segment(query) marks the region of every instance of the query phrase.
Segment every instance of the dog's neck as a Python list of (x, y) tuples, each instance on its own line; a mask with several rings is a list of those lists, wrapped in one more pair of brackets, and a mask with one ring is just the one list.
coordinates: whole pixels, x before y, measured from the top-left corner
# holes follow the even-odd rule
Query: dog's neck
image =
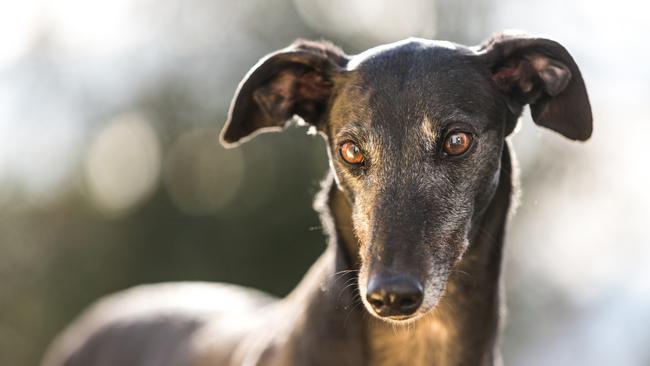
[[(500, 356), (496, 349), (499, 335), (502, 290), (501, 281), (502, 244), (512, 193), (512, 167), (507, 143), (502, 156), (499, 186), (490, 204), (473, 232), (468, 251), (450, 275), (445, 294), (435, 309), (430, 315), (405, 325), (393, 325), (370, 316), (360, 303), (356, 280), (356, 272), (359, 268), (358, 243), (353, 233), (350, 207), (344, 195), (336, 186), (332, 175), (324, 184), (319, 208), (325, 230), (330, 234), (329, 251), (334, 261), (328, 268), (334, 281), (327, 281), (333, 293), (340, 294), (329, 299), (339, 302), (335, 307), (344, 318), (357, 317), (351, 323), (356, 322), (364, 339), (361, 345), (366, 347), (363, 358), (371, 365), (493, 365)], [(351, 311), (346, 301), (356, 302)], [(341, 292), (347, 292), (346, 296), (341, 296)]]

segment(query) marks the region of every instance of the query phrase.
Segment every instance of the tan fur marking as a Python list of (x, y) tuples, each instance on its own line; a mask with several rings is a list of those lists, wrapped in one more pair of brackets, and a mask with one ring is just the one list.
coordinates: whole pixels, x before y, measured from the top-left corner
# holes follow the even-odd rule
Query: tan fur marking
[(430, 149), (433, 148), (438, 137), (433, 124), (431, 120), (425, 115), (422, 121), (420, 130), (426, 144), (426, 148)]

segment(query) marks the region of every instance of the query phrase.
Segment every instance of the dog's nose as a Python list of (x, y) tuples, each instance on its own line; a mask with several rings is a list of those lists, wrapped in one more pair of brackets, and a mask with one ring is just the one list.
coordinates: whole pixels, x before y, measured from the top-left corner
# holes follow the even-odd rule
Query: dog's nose
[(421, 283), (416, 279), (411, 276), (405, 275), (384, 275), (380, 274), (371, 277), (368, 286), (366, 298), (378, 316), (382, 317), (399, 316), (405, 316), (413, 314), (420, 306), (423, 300), (423, 289)]

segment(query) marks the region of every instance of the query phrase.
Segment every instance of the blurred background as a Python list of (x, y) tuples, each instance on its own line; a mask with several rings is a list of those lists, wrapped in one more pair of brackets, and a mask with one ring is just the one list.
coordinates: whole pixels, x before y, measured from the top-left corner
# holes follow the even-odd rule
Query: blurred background
[(102, 295), (142, 283), (184, 280), (226, 281), (261, 288), (279, 296), (286, 294), (320, 253), (326, 243), (310, 203), (327, 168), (323, 142), (297, 127), (280, 134), (264, 134), (239, 149), (223, 150), (217, 138), (238, 81), (259, 58), (299, 37), (331, 40), (352, 54), (378, 44), (416, 35), (474, 45), (496, 30), (514, 28), (549, 36), (567, 46), (581, 68), (591, 97), (595, 120), (594, 138), (585, 144), (574, 143), (534, 126), (527, 115), (513, 141), (519, 157), (523, 193), (507, 239), (506, 277), (509, 312), (503, 348), (506, 365), (650, 365), (650, 176), (649, 150), (645, 142), (650, 133), (650, 55), (648, 6), (639, 1), (403, 0), (279, 0), (275, 1), (175, 0), (125, 0), (99, 1), (67, 0), (1, 0), (0, 5), (0, 365), (35, 366), (49, 341), (83, 308)]

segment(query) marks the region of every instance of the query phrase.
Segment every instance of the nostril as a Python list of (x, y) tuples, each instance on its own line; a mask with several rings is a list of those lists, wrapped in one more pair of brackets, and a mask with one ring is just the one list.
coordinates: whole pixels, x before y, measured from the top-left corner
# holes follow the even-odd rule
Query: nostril
[(385, 293), (381, 291), (376, 290), (374, 291), (369, 291), (366, 297), (367, 301), (368, 301), (375, 311), (379, 312), (386, 304), (385, 298)]
[(379, 309), (385, 305), (383, 300), (374, 298), (370, 298), (368, 301), (375, 309)]
[(399, 298), (398, 304), (400, 308), (409, 308), (414, 306), (417, 302), (415, 298), (416, 297), (405, 297), (400, 299)]

